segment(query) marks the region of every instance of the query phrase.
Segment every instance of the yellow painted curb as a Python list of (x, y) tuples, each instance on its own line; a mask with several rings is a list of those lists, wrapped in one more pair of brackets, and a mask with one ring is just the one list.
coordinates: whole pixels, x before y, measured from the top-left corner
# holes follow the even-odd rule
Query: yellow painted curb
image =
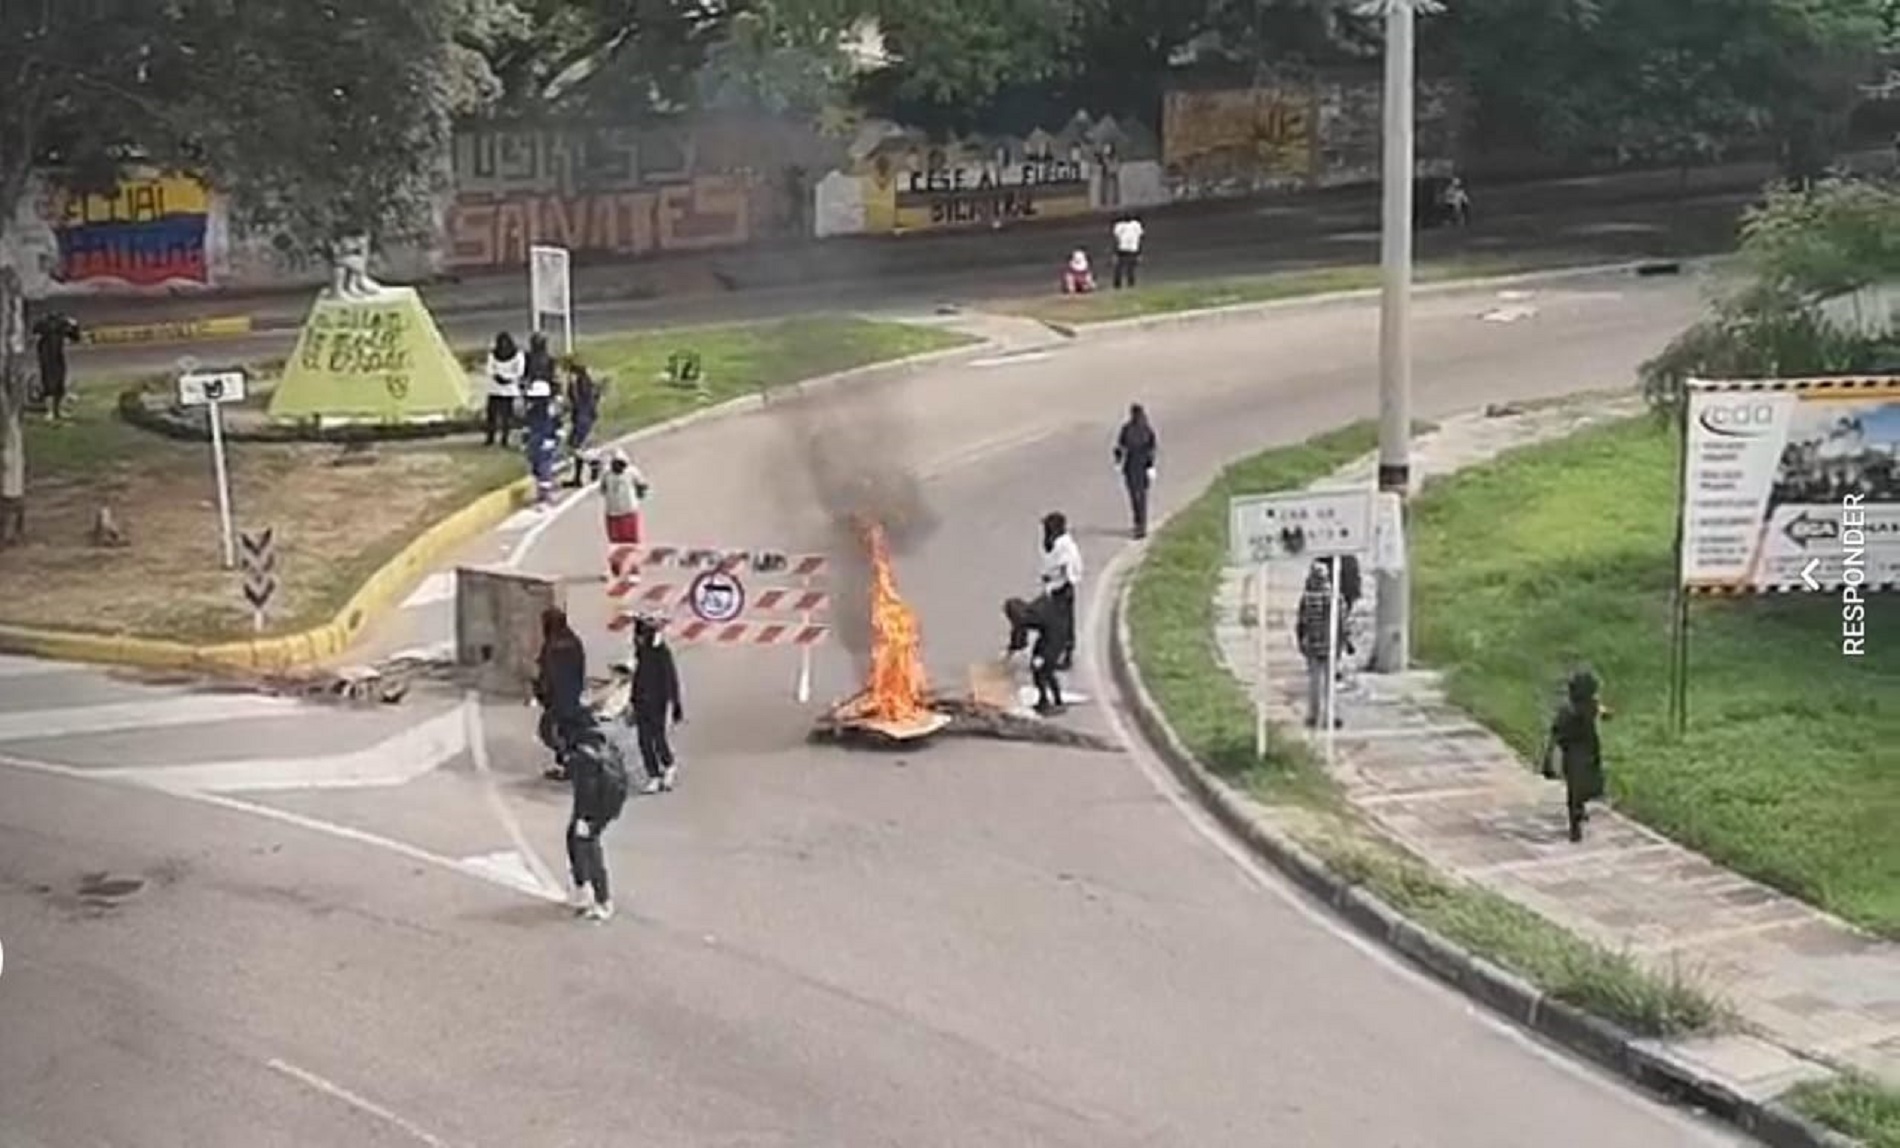
[(95, 326), (81, 329), (81, 345), (106, 346), (141, 344), (163, 344), (245, 336), (253, 330), (253, 319), (249, 314), (141, 324), (116, 324)]
[(280, 671), (316, 664), (342, 654), (370, 622), (393, 609), (443, 557), (499, 524), (526, 502), (532, 491), (531, 481), (523, 479), (482, 496), (430, 527), (370, 576), (328, 623), (300, 633), (241, 641), (203, 645), (130, 637), (0, 626), (0, 651), (59, 660), (104, 663), (147, 669), (198, 670), (234, 669)]

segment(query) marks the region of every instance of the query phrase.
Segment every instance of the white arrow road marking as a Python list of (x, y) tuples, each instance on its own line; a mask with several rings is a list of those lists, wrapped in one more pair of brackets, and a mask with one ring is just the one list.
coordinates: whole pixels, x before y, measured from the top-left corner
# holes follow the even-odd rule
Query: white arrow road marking
[(465, 720), (460, 705), (362, 750), (326, 757), (262, 759), (192, 765), (93, 770), (90, 775), (106, 780), (128, 781), (173, 792), (206, 793), (383, 787), (405, 785), (468, 750)]
[(406, 610), (419, 608), (451, 599), (455, 596), (455, 575), (452, 570), (433, 573), (424, 579), (403, 603), (401, 608)]
[(462, 859), (458, 864), (473, 874), (545, 900), (550, 891), (537, 875), (519, 850), (504, 850), (499, 852)]
[(186, 694), (146, 701), (28, 711), (0, 714), (0, 742), (63, 738), (91, 734), (225, 722), (238, 719), (278, 717), (309, 712), (306, 704), (292, 699), (230, 694)]
[(1809, 591), (1816, 591), (1820, 589), (1820, 584), (1813, 574), (1822, 559), (1818, 557), (1812, 557), (1801, 572), (1801, 576)]

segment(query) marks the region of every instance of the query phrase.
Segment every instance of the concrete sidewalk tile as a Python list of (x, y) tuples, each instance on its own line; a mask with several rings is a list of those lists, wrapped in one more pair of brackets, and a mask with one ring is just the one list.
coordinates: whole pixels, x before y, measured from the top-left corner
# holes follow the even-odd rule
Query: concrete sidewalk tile
[[(1630, 953), (1656, 970), (1687, 972), (1725, 995), (1757, 1033), (1669, 1046), (1673, 1054), (1754, 1096), (1767, 1096), (1823, 1070), (1787, 1049), (1850, 1064), (1890, 1082), (1900, 1082), (1900, 946), (1856, 932), (1804, 903), (1735, 874), (1599, 803), (1582, 844), (1568, 841), (1561, 785), (1538, 777), (1511, 747), (1447, 701), (1439, 671), (1416, 671), (1391, 677), (1365, 675), (1339, 697), (1347, 727), (1335, 740), (1331, 772), (1348, 798), (1382, 831), (1429, 864), (1477, 883), (1591, 940)], [(1415, 446), (1414, 470), (1430, 478), (1490, 460), (1505, 451), (1641, 411), (1640, 400), (1624, 397), (1584, 409), (1544, 408), (1513, 417), (1452, 419)], [(1304, 562), (1276, 565), (1267, 612), (1271, 717), (1296, 727), (1306, 702), (1304, 664), (1285, 629), (1296, 615)], [(1250, 609), (1250, 573), (1236, 570), (1224, 577), (1215, 601), (1221, 659), (1244, 685), (1255, 676), (1256, 632), (1240, 623)], [(1369, 479), (1371, 460), (1359, 460), (1319, 486)], [(1364, 602), (1355, 617), (1369, 620), (1377, 604)]]

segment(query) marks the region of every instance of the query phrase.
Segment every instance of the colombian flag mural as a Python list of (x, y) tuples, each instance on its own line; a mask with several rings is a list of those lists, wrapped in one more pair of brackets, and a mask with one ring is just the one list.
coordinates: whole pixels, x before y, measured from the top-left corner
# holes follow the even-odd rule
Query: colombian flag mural
[(211, 194), (201, 182), (188, 175), (170, 174), (156, 177), (124, 180), (111, 195), (66, 194), (57, 204), (53, 222), (59, 252), (55, 280), (68, 284), (114, 282), (145, 288), (180, 282), (208, 284), (207, 235)]

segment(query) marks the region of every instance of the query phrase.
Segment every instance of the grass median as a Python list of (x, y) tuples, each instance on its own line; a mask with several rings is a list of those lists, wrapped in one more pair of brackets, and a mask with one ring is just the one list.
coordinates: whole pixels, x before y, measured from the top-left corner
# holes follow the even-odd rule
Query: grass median
[[(117, 416), (118, 384), (81, 378), (75, 420), (64, 426), (29, 424), (29, 544), (0, 553), (0, 623), (203, 642), (250, 635), (250, 617), (236, 576), (219, 568), (215, 492), (206, 445), (169, 440), (128, 425)], [(234, 443), (230, 447), (234, 516), (241, 529), (277, 528), (279, 589), (269, 631), (292, 632), (327, 620), (369, 575), (428, 526), (478, 496), (525, 475), (520, 449), (486, 448), (466, 437), (382, 445), (351, 465), (335, 445)], [(607, 385), (596, 442), (696, 409), (824, 374), (959, 345), (966, 337), (938, 329), (848, 318), (819, 318), (659, 331), (585, 342), (578, 349)], [(684, 348), (701, 355), (704, 387), (700, 394), (662, 382), (668, 356)], [(110, 506), (131, 543), (110, 550), (90, 545), (89, 528), (99, 505)]]
[(1900, 1091), (1862, 1078), (1851, 1077), (1800, 1085), (1790, 1091), (1785, 1098), (1788, 1103), (1808, 1117), (1857, 1140), (1868, 1148), (1900, 1148)]
[(1509, 455), (1436, 483), (1413, 517), (1417, 654), (1430, 664), (1448, 667), (1449, 696), (1528, 755), (1539, 746), (1559, 682), (1573, 664), (1589, 664), (1599, 673), (1618, 717), (1606, 730), (1609, 786), (1619, 808), (1728, 867), (1813, 902), (1889, 938), (1900, 938), (1900, 792), (1891, 747), (1900, 744), (1900, 603), (1878, 598), (1870, 613), (1866, 658), (1841, 657), (1839, 602), (1825, 595), (1709, 603), (1692, 611), (1690, 718), (1686, 737), (1677, 742), (1667, 733), (1668, 647), (1677, 466), (1675, 433), (1651, 418), (1638, 418)]
[(1296, 489), (1328, 474), (1376, 448), (1376, 426), (1365, 423), (1250, 457), (1228, 468), (1212, 486), (1156, 533), (1129, 589), (1130, 649), (1144, 682), (1174, 729), (1202, 764), (1271, 808), (1285, 826), (1340, 874), (1361, 884), (1410, 918), (1527, 979), (1554, 996), (1646, 1035), (1665, 1036), (1714, 1028), (1728, 1019), (1724, 1007), (1689, 981), (1646, 971), (1629, 958), (1594, 945), (1495, 894), (1441, 877), (1349, 816), (1317, 762), (1288, 734), (1274, 737), (1275, 751), (1263, 762), (1253, 754), (1254, 715), (1244, 689), (1219, 660), (1215, 642), (1215, 596), (1226, 560), (1226, 506), (1231, 496)]
[[(1090, 294), (1022, 300), (994, 308), (1060, 326), (1074, 326), (1378, 288), (1381, 270), (1375, 265), (1320, 267), (1259, 275), (1166, 282), (1123, 290), (1102, 289)], [(1471, 257), (1419, 263), (1414, 270), (1415, 282), (1426, 283), (1474, 279), (1582, 265), (1585, 259), (1574, 257), (1544, 259)]]

